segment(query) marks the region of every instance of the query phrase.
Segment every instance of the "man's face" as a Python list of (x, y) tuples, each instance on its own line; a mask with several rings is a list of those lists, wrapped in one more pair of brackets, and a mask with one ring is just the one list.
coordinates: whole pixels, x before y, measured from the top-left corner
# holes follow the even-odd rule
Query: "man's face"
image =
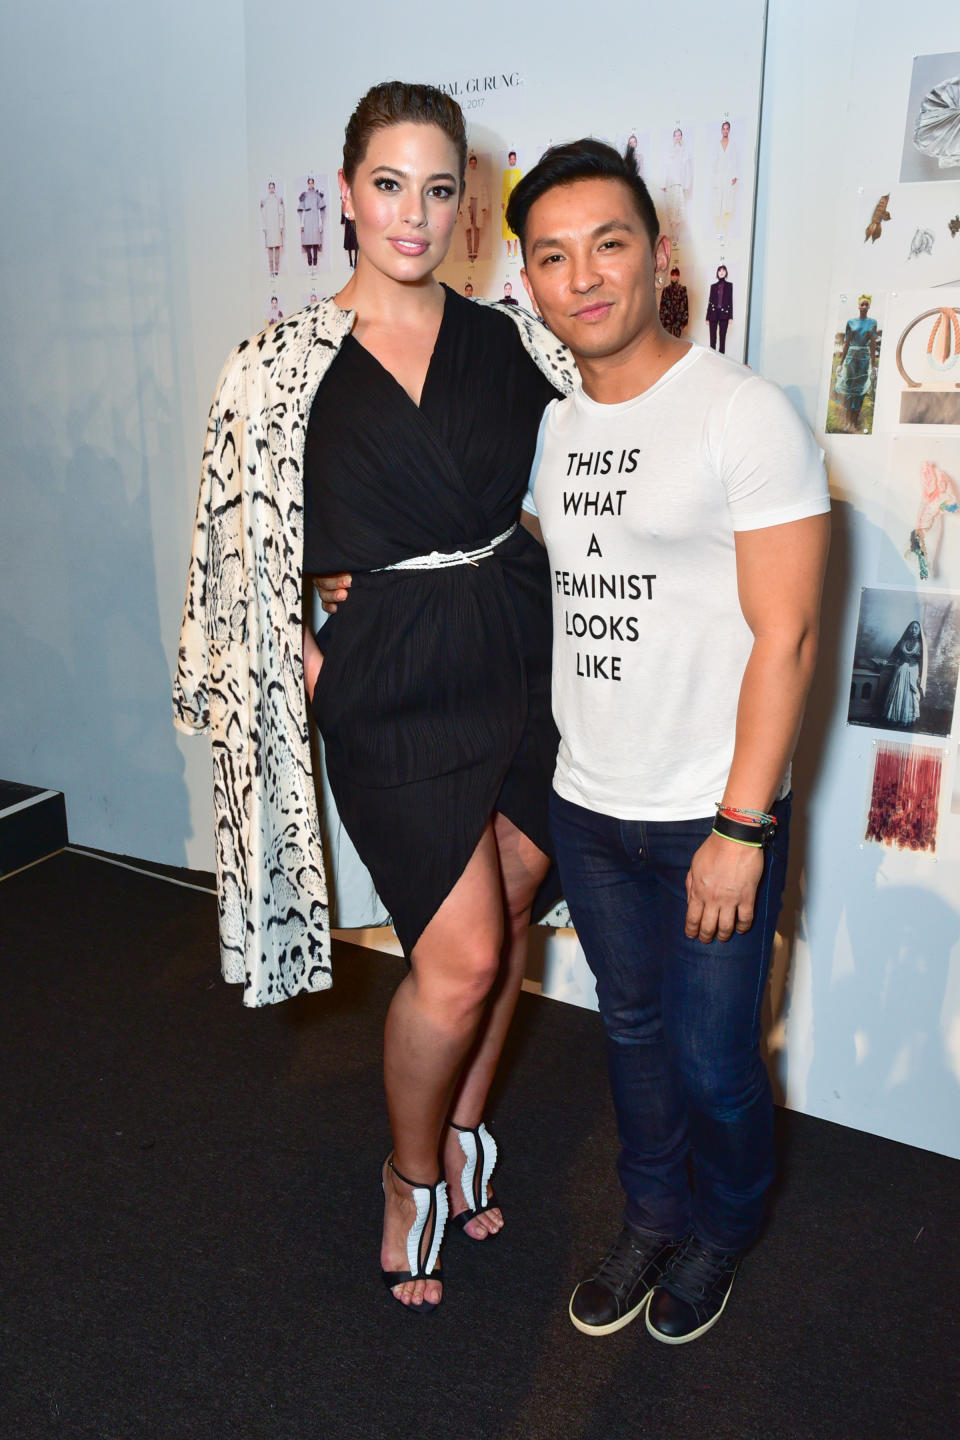
[(579, 357), (596, 359), (627, 352), (652, 331), (659, 329), (655, 274), (669, 269), (670, 242), (661, 236), (654, 251), (627, 184), (617, 179), (591, 178), (551, 188), (531, 205), (526, 226), (526, 267), (522, 274), (528, 293), (552, 331)]

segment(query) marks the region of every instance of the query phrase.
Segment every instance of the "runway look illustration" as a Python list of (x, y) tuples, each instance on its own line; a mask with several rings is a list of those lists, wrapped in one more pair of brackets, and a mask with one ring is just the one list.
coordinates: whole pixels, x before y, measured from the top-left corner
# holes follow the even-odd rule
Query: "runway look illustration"
[[(391, 915), (410, 965), (385, 1018), (384, 1072), (393, 1148), (382, 1170), (385, 1204), (380, 1264), (389, 1289), (412, 1313), (425, 1314), (441, 1301), (440, 1249), (447, 1209), (468, 1238), (489, 1243), (504, 1223), (489, 1183), (498, 1150), (483, 1122), (485, 1102), (522, 982), (531, 909), (549, 868), (548, 799), (557, 743), (550, 705), (550, 588), (545, 552), (517, 522), (544, 405), (574, 383), (569, 354), (527, 311), (460, 297), (433, 278), (454, 234), (466, 165), (466, 129), (457, 103), (431, 87), (390, 82), (368, 92), (347, 124), (340, 189), (344, 213), (357, 226), (358, 266), (342, 291), (238, 347), (224, 371), (211, 415), (175, 692), (176, 723), (213, 734), (222, 956), (226, 978), (244, 981), (247, 1004), (262, 1004), (330, 984), (327, 898), (307, 728), (307, 696), (324, 740), (328, 782), (347, 830)], [(302, 623), (302, 577), (347, 569), (353, 574), (351, 597), (315, 636)]]

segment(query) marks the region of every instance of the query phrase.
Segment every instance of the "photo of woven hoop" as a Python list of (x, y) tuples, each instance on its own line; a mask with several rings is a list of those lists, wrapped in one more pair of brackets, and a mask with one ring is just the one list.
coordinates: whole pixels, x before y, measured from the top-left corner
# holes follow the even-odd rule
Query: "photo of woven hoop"
[[(944, 306), (922, 312), (906, 326), (897, 345), (896, 356), (897, 367), (908, 388), (901, 392), (900, 422), (906, 424), (960, 424), (960, 371), (955, 380), (948, 377), (960, 360), (960, 317), (956, 308)], [(922, 334), (906, 345), (913, 332), (927, 320), (933, 321), (924, 341)], [(907, 364), (923, 378), (915, 378), (907, 369)], [(918, 369), (922, 365), (926, 366), (925, 372)]]

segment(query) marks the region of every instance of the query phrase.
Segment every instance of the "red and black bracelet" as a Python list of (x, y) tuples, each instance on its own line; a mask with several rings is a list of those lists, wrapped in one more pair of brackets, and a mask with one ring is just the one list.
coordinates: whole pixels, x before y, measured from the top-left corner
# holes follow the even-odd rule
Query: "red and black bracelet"
[(776, 817), (765, 812), (750, 810), (718, 803), (713, 832), (723, 837), (753, 848), (764, 848), (772, 842), (775, 834), (777, 823)]

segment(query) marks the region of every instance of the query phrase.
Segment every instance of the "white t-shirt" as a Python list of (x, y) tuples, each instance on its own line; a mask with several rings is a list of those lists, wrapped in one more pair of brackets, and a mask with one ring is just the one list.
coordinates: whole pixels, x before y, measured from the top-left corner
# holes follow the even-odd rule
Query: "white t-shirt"
[(699, 346), (694, 346), (647, 391), (621, 404), (598, 404), (578, 389), (564, 400), (551, 402), (543, 417), (525, 509), (539, 516), (551, 564), (554, 619), (553, 708), (561, 739), (554, 785), (571, 802), (622, 819), (673, 820), (709, 816), (722, 796), (733, 755), (738, 692), (754, 639), (738, 603), (734, 532), (772, 526), (825, 512), (830, 500), (821, 450), (780, 389), (741, 366)]

